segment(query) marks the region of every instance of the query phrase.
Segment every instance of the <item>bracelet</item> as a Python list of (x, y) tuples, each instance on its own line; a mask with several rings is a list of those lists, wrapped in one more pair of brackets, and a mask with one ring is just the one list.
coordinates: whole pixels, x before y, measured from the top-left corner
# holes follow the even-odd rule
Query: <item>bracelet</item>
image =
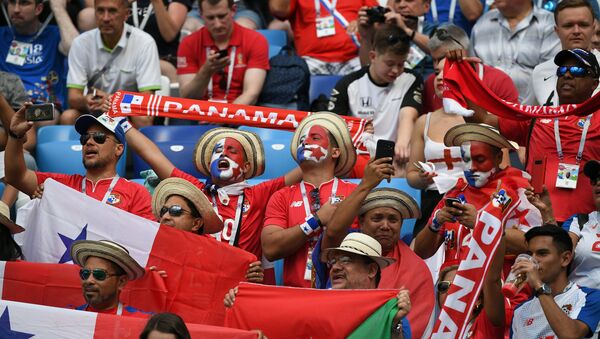
[(415, 37), (416, 33), (416, 30), (412, 30), (412, 32), (410, 36), (409, 37), (410, 41), (413, 41)]
[(23, 136), (17, 136), (10, 128), (6, 129), (8, 130), (8, 135), (13, 138), (19, 140), (20, 140), (24, 138), (26, 134), (21, 135)]
[(309, 215), (311, 216), (307, 217), (304, 223), (300, 225), (301, 230), (308, 236), (319, 229), (320, 229), (320, 226), (317, 220), (314, 216), (315, 215)]

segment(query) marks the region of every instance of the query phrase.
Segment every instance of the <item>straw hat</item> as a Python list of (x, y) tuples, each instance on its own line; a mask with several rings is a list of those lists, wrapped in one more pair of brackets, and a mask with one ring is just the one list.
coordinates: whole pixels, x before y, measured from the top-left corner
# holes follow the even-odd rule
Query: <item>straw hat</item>
[(380, 243), (375, 239), (363, 233), (358, 232), (354, 232), (347, 235), (342, 242), (339, 247), (333, 248), (329, 248), (323, 251), (323, 255), (327, 258), (331, 251), (341, 251), (366, 256), (375, 261), (381, 269), (386, 267), (395, 262), (395, 259), (385, 257), (381, 256), (382, 251)]
[(123, 269), (126, 273), (130, 281), (141, 278), (145, 273), (144, 268), (139, 265), (129, 254), (128, 250), (122, 246), (114, 242), (107, 240), (94, 241), (90, 240), (82, 240), (73, 242), (70, 253), (74, 263), (83, 267), (88, 257), (99, 257), (105, 259), (114, 263)]
[(246, 174), (245, 179), (249, 179), (256, 176), (260, 176), (264, 171), (265, 167), (264, 150), (262, 142), (258, 136), (252, 132), (220, 127), (212, 129), (201, 136), (198, 141), (195, 148), (193, 157), (196, 168), (205, 176), (210, 177), (210, 169), (211, 159), (216, 143), (222, 139), (228, 137), (235, 139), (241, 144), (244, 150), (246, 159), (250, 164), (250, 171)]
[(11, 234), (19, 233), (24, 231), (25, 229), (21, 226), (17, 224), (10, 219), (10, 210), (7, 204), (1, 201), (0, 202), (0, 224), (1, 224), (7, 227)]
[(185, 179), (172, 177), (162, 180), (155, 189), (152, 198), (152, 211), (156, 218), (159, 219), (159, 212), (167, 200), (172, 195), (178, 195), (184, 197), (192, 202), (200, 214), (204, 221), (204, 225), (203, 229), (204, 233), (209, 234), (221, 231), (223, 225), (221, 220), (215, 212), (211, 204), (204, 193), (192, 183)]
[(380, 207), (389, 207), (398, 211), (401, 215), (402, 219), (415, 219), (421, 216), (419, 206), (415, 199), (406, 193), (400, 190), (392, 188), (376, 188), (369, 193), (362, 204), (359, 211), (359, 215), (363, 215), (370, 210)]
[(463, 143), (473, 141), (480, 141), (499, 148), (507, 148), (511, 150), (516, 150), (520, 148), (517, 143), (510, 141), (500, 134), (498, 130), (489, 125), (485, 124), (467, 123), (455, 126), (448, 130), (444, 138), (444, 142), (446, 146), (461, 146)]
[(303, 119), (299, 124), (293, 136), (290, 149), (293, 157), (297, 162), (297, 156), (296, 152), (298, 147), (300, 138), (308, 129), (314, 125), (319, 125), (329, 131), (336, 141), (340, 150), (340, 155), (335, 170), (335, 176), (342, 177), (349, 173), (353, 167), (356, 161), (356, 152), (346, 123), (339, 115), (329, 112), (316, 112)]

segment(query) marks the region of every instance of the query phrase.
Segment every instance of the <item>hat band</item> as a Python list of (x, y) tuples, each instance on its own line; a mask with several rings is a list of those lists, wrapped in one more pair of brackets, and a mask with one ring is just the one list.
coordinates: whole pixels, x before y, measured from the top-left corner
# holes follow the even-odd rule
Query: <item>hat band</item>
[(361, 253), (366, 256), (378, 256), (378, 255), (377, 251), (368, 245), (363, 243), (362, 244), (368, 247), (374, 251), (375, 255), (371, 254), (368, 253), (361, 249), (357, 248), (353, 246), (344, 245), (339, 247), (339, 249), (343, 249), (346, 248), (355, 250)]

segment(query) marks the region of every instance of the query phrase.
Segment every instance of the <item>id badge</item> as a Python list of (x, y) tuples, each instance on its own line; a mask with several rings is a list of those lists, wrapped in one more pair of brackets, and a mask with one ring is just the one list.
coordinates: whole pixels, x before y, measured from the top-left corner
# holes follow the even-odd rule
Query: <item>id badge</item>
[(314, 247), (310, 246), (308, 252), (307, 258), (304, 275), (304, 280), (311, 281), (312, 279), (312, 275), (313, 265), (312, 258), (313, 248)]
[(28, 54), (32, 49), (32, 43), (25, 43), (13, 40), (10, 47), (5, 61), (8, 63), (20, 66), (24, 65)]
[(575, 164), (559, 163), (558, 168), (556, 180), (556, 187), (560, 188), (575, 189), (577, 185), (577, 183), (579, 172), (579, 165)]
[(335, 34), (335, 24), (333, 16), (329, 16), (325, 17), (317, 17), (316, 20), (316, 29), (317, 37), (319, 38), (336, 35)]
[(405, 62), (405, 67), (409, 69), (413, 69), (428, 55), (418, 47), (414, 45), (410, 47), (409, 53), (407, 59)]

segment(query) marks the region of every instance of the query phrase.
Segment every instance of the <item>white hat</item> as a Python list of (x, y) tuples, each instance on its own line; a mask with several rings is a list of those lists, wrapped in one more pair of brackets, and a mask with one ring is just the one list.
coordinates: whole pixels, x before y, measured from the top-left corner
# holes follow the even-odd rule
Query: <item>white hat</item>
[(129, 254), (128, 250), (122, 246), (114, 242), (107, 240), (94, 241), (90, 240), (79, 240), (81, 241), (76, 241), (72, 244), (70, 253), (74, 263), (83, 267), (88, 257), (97, 257), (105, 259), (114, 263), (124, 270), (130, 280), (134, 280), (143, 277), (145, 271)]
[(323, 255), (327, 258), (331, 251), (342, 251), (352, 253), (369, 257), (377, 263), (381, 269), (386, 267), (395, 262), (395, 259), (385, 257), (381, 256), (382, 251), (380, 243), (375, 239), (363, 233), (358, 232), (354, 232), (347, 235), (342, 242), (339, 247), (333, 248), (329, 248), (323, 251)]

